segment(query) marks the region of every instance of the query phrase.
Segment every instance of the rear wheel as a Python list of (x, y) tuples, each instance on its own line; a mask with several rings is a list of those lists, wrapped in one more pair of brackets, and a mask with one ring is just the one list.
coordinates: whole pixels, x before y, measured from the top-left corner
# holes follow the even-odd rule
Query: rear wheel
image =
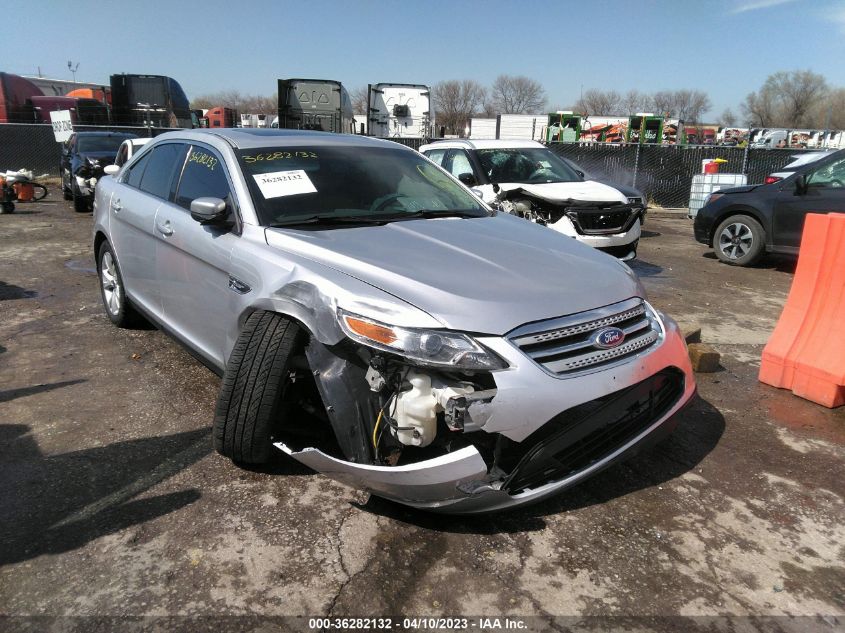
[(747, 266), (757, 262), (764, 252), (765, 232), (759, 222), (750, 216), (742, 215), (735, 215), (727, 218), (715, 229), (713, 244), (716, 255), (722, 262), (732, 265)]
[(296, 323), (277, 313), (256, 311), (247, 320), (229, 358), (218, 398), (214, 422), (214, 446), (219, 453), (237, 462), (254, 464), (263, 463), (269, 460), (276, 429), (283, 425), (289, 407), (286, 398), (291, 390), (292, 361), (298, 348), (301, 330)]
[(112, 322), (119, 327), (124, 328), (132, 327), (143, 321), (142, 317), (138, 314), (126, 296), (121, 273), (111, 248), (108, 242), (103, 242), (98, 250), (97, 261), (97, 267), (103, 304), (107, 314)]

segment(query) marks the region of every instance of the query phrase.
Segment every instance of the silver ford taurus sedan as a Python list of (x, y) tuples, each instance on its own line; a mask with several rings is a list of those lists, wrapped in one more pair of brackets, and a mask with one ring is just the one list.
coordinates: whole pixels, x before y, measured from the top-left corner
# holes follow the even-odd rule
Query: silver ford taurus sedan
[(449, 174), (413, 150), (388, 141), (313, 132), (265, 130), (174, 131), (155, 138), (114, 175), (101, 180), (96, 189), (94, 245), (105, 311), (116, 325), (126, 328), (143, 317), (162, 328), (223, 377), (214, 422), (215, 449), (240, 464), (266, 461), (278, 449), (327, 476), (411, 506), (461, 514), (498, 510), (536, 501), (568, 488), (672, 430), (674, 416), (696, 391), (685, 344), (675, 323), (650, 305), (635, 274), (616, 259), (524, 219), (493, 211)]

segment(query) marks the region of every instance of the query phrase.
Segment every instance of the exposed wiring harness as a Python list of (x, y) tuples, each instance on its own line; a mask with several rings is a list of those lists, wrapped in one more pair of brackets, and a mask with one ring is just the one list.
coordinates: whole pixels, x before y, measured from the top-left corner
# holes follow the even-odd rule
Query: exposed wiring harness
[[(401, 392), (406, 379), (411, 370), (409, 366), (400, 378), (399, 371), (393, 374), (395, 384), (394, 389), (390, 396), (380, 410), (373, 429), (372, 440), (376, 460), (378, 459), (379, 445), (384, 431), (383, 420), (394, 432), (406, 430), (414, 430), (414, 427), (403, 427), (399, 426), (395, 419), (396, 410), (398, 406), (398, 398)], [(391, 402), (393, 406), (391, 410)]]

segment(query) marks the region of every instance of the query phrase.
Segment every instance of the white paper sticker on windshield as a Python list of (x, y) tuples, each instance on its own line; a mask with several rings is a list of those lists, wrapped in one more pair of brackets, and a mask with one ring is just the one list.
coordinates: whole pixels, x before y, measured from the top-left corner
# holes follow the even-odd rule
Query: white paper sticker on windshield
[(313, 193), (317, 191), (307, 174), (304, 170), (290, 170), (254, 175), (253, 176), (263, 196), (267, 199), (298, 194)]

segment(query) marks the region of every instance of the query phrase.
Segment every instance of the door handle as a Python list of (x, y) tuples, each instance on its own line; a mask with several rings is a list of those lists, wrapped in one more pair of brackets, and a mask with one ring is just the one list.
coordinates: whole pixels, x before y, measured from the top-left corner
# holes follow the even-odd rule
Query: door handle
[(166, 221), (163, 223), (156, 223), (156, 227), (159, 232), (163, 235), (167, 237), (171, 236), (173, 234), (173, 230), (170, 221)]
[(113, 211), (113, 212), (117, 213), (121, 211), (122, 207), (119, 199), (112, 201), (111, 207)]

